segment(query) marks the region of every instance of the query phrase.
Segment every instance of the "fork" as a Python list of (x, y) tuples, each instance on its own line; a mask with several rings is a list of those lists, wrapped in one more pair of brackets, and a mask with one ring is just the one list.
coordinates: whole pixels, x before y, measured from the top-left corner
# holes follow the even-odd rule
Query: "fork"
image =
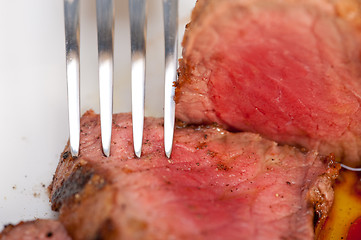
[[(113, 43), (114, 21), (114, 4), (113, 0), (96, 0), (98, 48), (99, 82), (100, 100), (100, 115), (102, 148), (104, 155), (108, 157), (110, 153), (113, 106)], [(135, 155), (139, 158), (141, 154), (143, 138), (144, 116), (146, 42), (146, 0), (129, 0), (130, 29), (131, 41), (131, 65), (132, 101), (133, 145)], [(69, 136), (70, 148), (72, 156), (79, 156), (80, 129), (80, 111), (79, 88), (80, 80), (79, 37), (80, 33), (79, 24), (79, 0), (64, 0), (64, 12), (66, 57), (69, 127)], [(165, 155), (170, 158), (173, 144), (175, 113), (174, 93), (175, 89), (173, 85), (177, 78), (177, 57), (178, 35), (178, 0), (163, 0), (164, 29), (165, 51), (165, 91), (164, 114), (164, 141)]]

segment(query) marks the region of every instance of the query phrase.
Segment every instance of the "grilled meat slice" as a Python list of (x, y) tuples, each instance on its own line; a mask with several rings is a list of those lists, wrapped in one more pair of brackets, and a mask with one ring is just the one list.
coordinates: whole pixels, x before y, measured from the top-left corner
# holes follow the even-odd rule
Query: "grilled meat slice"
[(280, 143), (305, 147), (327, 155), (333, 152), (337, 158), (353, 166), (361, 165), (361, 4), (361, 0), (322, 0), (316, 1), (254, 0), (199, 0), (192, 14), (192, 20), (186, 29), (183, 44), (183, 58), (180, 62), (179, 77), (176, 92), (176, 117), (184, 122), (194, 124), (217, 123), (233, 131), (247, 131), (254, 132)]
[(43, 220), (40, 219), (26, 222), (22, 222), (16, 225), (7, 225), (1, 233), (0, 231), (0, 240), (59, 240), (71, 240), (64, 227), (59, 221), (53, 220)]
[(80, 157), (72, 158), (67, 146), (63, 153), (50, 188), (53, 210), (60, 210), (60, 220), (74, 239), (314, 239), (314, 210), (320, 222), (325, 218), (333, 200), (332, 180), (337, 176), (338, 168), (329, 158), (322, 158), (313, 152), (306, 153), (290, 146), (280, 146), (253, 133), (232, 133), (213, 126), (206, 126), (179, 128), (175, 131), (174, 146), (171, 159), (166, 158), (163, 151), (163, 123), (161, 119), (145, 118), (144, 142), (142, 155), (140, 159), (135, 158), (132, 146), (131, 114), (118, 114), (113, 116), (113, 128), (111, 156), (107, 158), (103, 156), (101, 149), (100, 128), (99, 116), (90, 111), (81, 118), (81, 136)]

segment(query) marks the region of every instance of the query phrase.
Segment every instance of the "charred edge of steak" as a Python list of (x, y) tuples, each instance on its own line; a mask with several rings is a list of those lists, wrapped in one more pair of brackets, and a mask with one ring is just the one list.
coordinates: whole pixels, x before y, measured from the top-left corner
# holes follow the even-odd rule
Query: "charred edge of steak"
[[(60, 212), (59, 220), (63, 223), (70, 236), (75, 239), (110, 239), (117, 235), (117, 229), (114, 228), (113, 220), (109, 218), (115, 192), (111, 184), (106, 179), (106, 175), (99, 173), (94, 164), (89, 165), (87, 161), (81, 157), (76, 158), (72, 157), (67, 146), (62, 154), (52, 183), (49, 187), (50, 197), (52, 204), (52, 209)], [(89, 229), (89, 226), (99, 226), (99, 229)], [(93, 220), (98, 224), (83, 224), (86, 222), (92, 222)], [(100, 203), (101, 208), (93, 207)]]
[(191, 74), (191, 70), (189, 65), (185, 63), (185, 61), (184, 59), (180, 59), (179, 62), (179, 67), (177, 71), (178, 77), (177, 81), (175, 83), (175, 94), (174, 98), (175, 102), (178, 102), (178, 100), (182, 94), (182, 87), (180, 87), (188, 81), (190, 81)]
[(71, 174), (62, 184), (59, 188), (54, 191), (51, 197), (52, 207), (53, 210), (58, 211), (64, 201), (66, 201), (70, 198), (79, 193), (89, 181), (92, 177), (94, 173), (92, 171), (86, 170), (82, 167), (79, 167), (76, 171)]
[[(223, 126), (218, 123), (214, 122), (209, 123), (205, 124), (197, 124), (187, 123), (178, 119), (176, 119), (175, 122), (175, 128), (179, 129), (186, 128), (190, 128), (194, 130), (210, 129), (214, 128), (218, 128), (225, 131), (232, 132), (231, 130), (227, 129)], [(236, 133), (240, 131), (234, 131)]]
[(63, 203), (70, 201), (77, 201), (79, 198), (79, 194), (81, 194), (85, 187), (89, 184), (93, 185), (97, 189), (101, 189), (107, 183), (104, 179), (95, 173), (94, 169), (91, 169), (85, 165), (81, 164), (77, 164), (75, 168), (68, 178), (62, 181), (61, 186), (55, 189), (52, 189), (53, 186), (49, 186), (52, 192), (51, 198), (52, 206), (53, 211), (58, 211), (61, 207)]
[(97, 189), (97, 186), (91, 183), (91, 181), (86, 185), (81, 193), (77, 195), (76, 202), (67, 202), (63, 204), (60, 210), (60, 220), (64, 225), (70, 236), (74, 239), (118, 239), (120, 229), (116, 228), (111, 214), (114, 209), (116, 190), (111, 184), (104, 185), (103, 189)]
[(15, 225), (12, 224), (8, 224), (4, 225), (4, 228), (2, 232), (0, 232), (0, 238), (7, 234), (14, 228), (17, 226), (19, 226), (25, 223), (21, 221), (19, 224)]
[(309, 202), (313, 207), (314, 211), (314, 215), (313, 219), (315, 228), (315, 233), (316, 239), (321, 229), (324, 224), (333, 203), (334, 197), (333, 185), (335, 181), (339, 174), (340, 168), (341, 168), (340, 164), (335, 161), (335, 154), (331, 154), (323, 158), (324, 163), (328, 165), (328, 168), (326, 172), (318, 177), (311, 187), (308, 193), (308, 198)]

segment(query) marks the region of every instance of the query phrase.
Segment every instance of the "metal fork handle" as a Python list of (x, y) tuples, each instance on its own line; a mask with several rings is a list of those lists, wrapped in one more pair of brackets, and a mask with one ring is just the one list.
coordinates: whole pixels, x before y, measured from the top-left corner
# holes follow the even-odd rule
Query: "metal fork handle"
[(168, 158), (170, 158), (172, 150), (173, 142), (174, 131), (175, 117), (175, 101), (174, 103), (175, 86), (174, 84), (177, 79), (177, 66), (178, 58), (177, 54), (178, 50), (178, 0), (163, 0), (164, 31), (165, 47), (165, 78), (164, 121), (164, 141), (165, 153)]
[(113, 43), (114, 21), (114, 5), (113, 0), (96, 0), (97, 24), (98, 48), (99, 79), (100, 103), (100, 112), (101, 132), (102, 146), (104, 155), (108, 157), (110, 154), (110, 150), (112, 130), (113, 99)]
[(144, 116), (145, 85), (146, 52), (146, 0), (129, 0), (130, 29), (131, 37), (131, 72), (132, 104), (132, 114), (133, 136), (134, 153), (139, 158), (141, 154), (143, 138)]
[(64, 0), (64, 13), (65, 33), (66, 55), (66, 65), (67, 87), (68, 106), (69, 126), (69, 130), (70, 148), (72, 156), (78, 156), (79, 152), (80, 136), (80, 99), (79, 95), (80, 76), (79, 44), (79, 0)]

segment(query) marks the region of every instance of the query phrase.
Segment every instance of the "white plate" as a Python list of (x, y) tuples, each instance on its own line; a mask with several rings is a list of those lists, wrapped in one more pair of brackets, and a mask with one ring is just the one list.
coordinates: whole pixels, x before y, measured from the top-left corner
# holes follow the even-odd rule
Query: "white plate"
[[(50, 183), (58, 162), (59, 156), (67, 142), (68, 134), (66, 99), (65, 56), (63, 16), (63, 1), (35, 0), (31, 1), (25, 0), (8, 1), (2, 0), (0, 11), (0, 108), (1, 112), (0, 123), (0, 149), (1, 153), (0, 166), (0, 231), (4, 224), (39, 218), (54, 218), (57, 214), (51, 211), (48, 198), (47, 187)], [(149, 0), (147, 73), (146, 112), (147, 116), (162, 116), (163, 102), (163, 70), (164, 60), (161, 0)], [(96, 42), (95, 1), (82, 1), (81, 16), (81, 100), (82, 112), (91, 108), (98, 112), (97, 54)], [(130, 45), (128, 13), (128, 1), (120, 0), (116, 2), (115, 43), (115, 71), (114, 108), (115, 112), (130, 112)], [(180, 0), (180, 41), (184, 31), (184, 25), (188, 22), (191, 10), (194, 6), (195, 0)]]

